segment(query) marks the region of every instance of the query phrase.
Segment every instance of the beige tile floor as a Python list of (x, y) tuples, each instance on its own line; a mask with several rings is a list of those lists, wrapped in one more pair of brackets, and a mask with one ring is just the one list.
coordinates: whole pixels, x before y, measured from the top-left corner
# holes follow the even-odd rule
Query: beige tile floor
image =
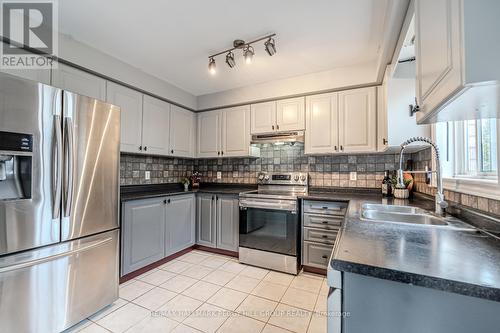
[(104, 332), (136, 332), (211, 333), (215, 332), (228, 333), (290, 333), (317, 333), (326, 332), (326, 301), (328, 290), (325, 277), (307, 273), (302, 273), (297, 276), (290, 275), (241, 264), (235, 258), (194, 250), (174, 260), (120, 285), (120, 297), (118, 301), (68, 330), (66, 332), (96, 333)]

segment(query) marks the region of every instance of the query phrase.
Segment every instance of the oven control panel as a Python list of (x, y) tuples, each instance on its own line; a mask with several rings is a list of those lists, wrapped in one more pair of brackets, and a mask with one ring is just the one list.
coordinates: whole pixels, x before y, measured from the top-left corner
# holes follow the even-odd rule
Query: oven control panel
[(273, 173), (261, 172), (258, 176), (258, 184), (268, 184), (289, 185), (308, 185), (308, 174), (301, 172), (291, 172)]

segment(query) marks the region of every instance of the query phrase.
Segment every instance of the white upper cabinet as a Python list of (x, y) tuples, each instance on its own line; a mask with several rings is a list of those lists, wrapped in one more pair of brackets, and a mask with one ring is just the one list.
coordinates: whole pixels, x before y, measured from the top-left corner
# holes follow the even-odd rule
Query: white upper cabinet
[(96, 76), (63, 64), (59, 63), (56, 68), (52, 70), (52, 85), (78, 94), (102, 100), (106, 100), (106, 80)]
[(169, 155), (169, 139), (170, 117), (170, 104), (161, 100), (145, 95), (143, 97), (143, 108), (142, 131), (142, 144), (144, 153), (159, 155)]
[(197, 157), (203, 158), (224, 157), (242, 157), (251, 156), (256, 157), (260, 156), (260, 148), (250, 146), (250, 106), (241, 106), (219, 110), (203, 112), (197, 115), (197, 131), (198, 135), (197, 150)]
[(338, 93), (339, 113), (339, 147), (341, 152), (371, 152), (376, 151), (376, 129), (377, 125), (376, 120), (376, 87), (365, 88), (342, 91)]
[(194, 113), (190, 111), (174, 105), (172, 105), (170, 115), (170, 154), (174, 156), (183, 157), (194, 157), (195, 127), (195, 121), (196, 121)]
[(276, 131), (276, 101), (271, 101), (273, 102), (268, 102), (253, 104), (250, 106), (251, 112), (251, 134), (257, 134), (270, 133)]
[(494, 64), (500, 53), (500, 34), (491, 32), (500, 30), (500, 22), (497, 17), (500, 12), (500, 1), (454, 0), (416, 0), (415, 5), (415, 20), (417, 87), (417, 96), (421, 111), (417, 115), (417, 122), (422, 123), (430, 123), (438, 121), (482, 118), (487, 117), (499, 117), (500, 78), (500, 68)]
[(250, 150), (250, 106), (243, 106), (226, 109), (222, 112), (222, 147), (221, 156), (247, 156), (251, 155)]
[(202, 112), (197, 115), (197, 126), (198, 134), (197, 138), (198, 142), (197, 147), (197, 157), (204, 158), (220, 156), (221, 148), (221, 111), (217, 110), (215, 111)]
[(276, 120), (276, 129), (279, 131), (305, 130), (305, 100), (304, 96), (299, 98), (294, 98), (282, 100), (277, 101)]
[(161, 100), (140, 93), (136, 91), (114, 83), (107, 82), (107, 101), (121, 107), (121, 152), (125, 152), (184, 157), (194, 157), (195, 129), (195, 116), (193, 112), (170, 104)]
[(315, 95), (306, 97), (306, 112), (305, 149), (305, 154), (323, 154), (336, 152), (338, 149), (338, 93), (331, 93), (327, 94)]
[[(395, 71), (392, 66), (388, 66), (385, 73), (383, 84), (377, 87), (377, 151), (383, 152), (388, 150), (393, 151), (399, 151), (401, 143), (411, 137), (431, 137), (430, 125), (419, 125), (417, 124), (415, 115), (410, 115), (409, 106), (414, 104), (416, 79), (413, 77), (392, 77)], [(409, 153), (413, 149), (417, 150), (421, 149), (425, 146), (420, 143), (413, 143), (408, 149)]]
[(305, 130), (305, 112), (304, 108), (305, 102), (305, 97), (301, 97), (254, 104), (250, 105), (251, 111), (251, 134), (260, 134), (271, 133), (280, 131)]
[(142, 152), (142, 117), (143, 95), (136, 91), (111, 82), (107, 82), (107, 102), (119, 106), (121, 109), (121, 152), (137, 153)]

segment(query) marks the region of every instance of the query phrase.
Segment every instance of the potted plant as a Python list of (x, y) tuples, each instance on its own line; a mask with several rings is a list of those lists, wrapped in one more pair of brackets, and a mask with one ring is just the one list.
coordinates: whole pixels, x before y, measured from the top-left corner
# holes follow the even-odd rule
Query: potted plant
[(184, 190), (187, 191), (189, 190), (190, 181), (189, 179), (185, 177), (185, 178), (182, 179), (181, 182), (184, 186)]
[(397, 177), (396, 177), (392, 179), (393, 185), (393, 194), (395, 198), (401, 199), (405, 199), (409, 198), (410, 191), (409, 190), (409, 186), (413, 184), (413, 180), (411, 179), (403, 179), (404, 187), (403, 186), (402, 188), (397, 179)]

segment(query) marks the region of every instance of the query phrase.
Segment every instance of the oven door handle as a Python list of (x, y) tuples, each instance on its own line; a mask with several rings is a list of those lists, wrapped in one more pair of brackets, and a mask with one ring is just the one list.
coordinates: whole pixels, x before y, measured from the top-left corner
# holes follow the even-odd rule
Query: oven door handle
[(297, 211), (297, 208), (295, 203), (291, 204), (292, 203), (279, 204), (281, 203), (258, 202), (254, 201), (250, 202), (248, 201), (244, 201), (240, 200), (240, 209), (251, 208), (257, 208), (273, 210), (286, 211), (296, 215)]

